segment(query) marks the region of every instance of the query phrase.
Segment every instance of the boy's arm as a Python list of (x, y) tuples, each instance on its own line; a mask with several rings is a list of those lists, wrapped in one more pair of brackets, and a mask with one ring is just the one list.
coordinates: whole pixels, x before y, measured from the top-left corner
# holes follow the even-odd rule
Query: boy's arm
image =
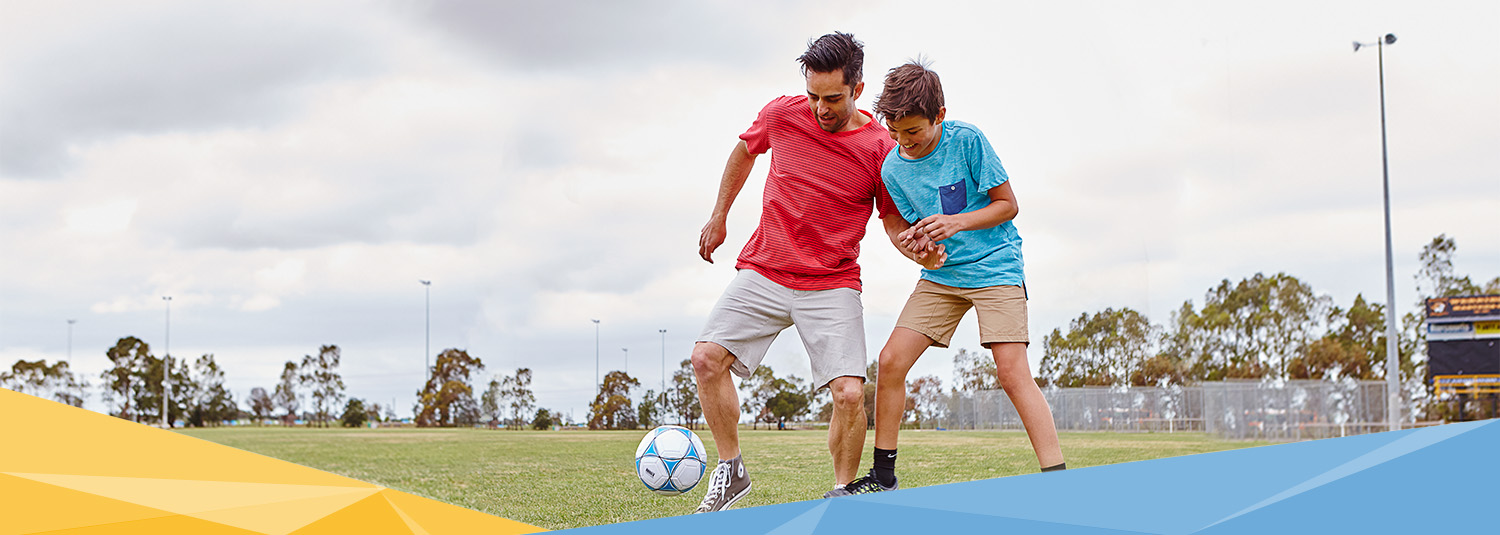
[(962, 231), (989, 228), (1014, 219), (1019, 211), (1009, 180), (987, 191), (992, 203), (978, 210), (952, 215), (937, 214), (923, 219), (913, 225), (917, 232), (923, 233), (934, 242), (942, 241)]
[(727, 215), (735, 199), (745, 183), (753, 167), (756, 155), (749, 152), (746, 142), (741, 140), (732, 151), (726, 163), (714, 209), (710, 218), (701, 231), (700, 240), (700, 256), (706, 261), (713, 263), (711, 255), (725, 240), (727, 232), (726, 225)]

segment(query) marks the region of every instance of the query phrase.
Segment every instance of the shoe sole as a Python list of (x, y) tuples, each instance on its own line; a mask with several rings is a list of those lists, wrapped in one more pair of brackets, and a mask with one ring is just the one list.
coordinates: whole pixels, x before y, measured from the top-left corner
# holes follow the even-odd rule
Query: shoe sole
[(740, 492), (726, 500), (724, 504), (718, 511), (728, 510), (738, 501), (750, 492), (753, 487), (753, 483), (745, 485), (747, 486)]

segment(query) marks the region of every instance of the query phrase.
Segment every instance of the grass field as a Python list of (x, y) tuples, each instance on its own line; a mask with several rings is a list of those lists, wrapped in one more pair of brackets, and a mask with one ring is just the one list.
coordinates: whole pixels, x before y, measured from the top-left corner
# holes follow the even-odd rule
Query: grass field
[[(249, 428), (182, 429), (184, 434), (545, 528), (559, 529), (690, 514), (704, 493), (703, 484), (679, 497), (662, 497), (647, 491), (634, 474), (633, 453), (644, 431), (503, 431), (468, 429), (365, 429)], [(1038, 468), (1024, 433), (973, 431), (903, 431), (898, 472), (905, 488), (1031, 473)], [(742, 448), (755, 488), (737, 507), (746, 507), (820, 498), (833, 484), (824, 431), (741, 431)], [(1063, 433), (1060, 437), (1069, 469), (1256, 446), (1264, 443), (1223, 441), (1200, 434)], [(868, 470), (873, 437), (866, 444), (861, 470)], [(714, 451), (711, 432), (698, 430), (710, 452)]]

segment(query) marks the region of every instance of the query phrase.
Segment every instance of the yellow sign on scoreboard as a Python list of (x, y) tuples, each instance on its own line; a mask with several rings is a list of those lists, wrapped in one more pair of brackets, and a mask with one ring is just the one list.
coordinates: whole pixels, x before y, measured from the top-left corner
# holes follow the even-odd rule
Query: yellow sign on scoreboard
[(1493, 335), (1500, 335), (1500, 322), (1474, 322), (1474, 331), (1476, 336)]

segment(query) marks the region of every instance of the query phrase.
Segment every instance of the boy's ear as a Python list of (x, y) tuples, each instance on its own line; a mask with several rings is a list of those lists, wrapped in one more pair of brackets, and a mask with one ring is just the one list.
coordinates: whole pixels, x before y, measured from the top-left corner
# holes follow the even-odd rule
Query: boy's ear
[(946, 107), (944, 106), (939, 108), (937, 115), (933, 122), (934, 125), (941, 124), (945, 117), (946, 111)]

